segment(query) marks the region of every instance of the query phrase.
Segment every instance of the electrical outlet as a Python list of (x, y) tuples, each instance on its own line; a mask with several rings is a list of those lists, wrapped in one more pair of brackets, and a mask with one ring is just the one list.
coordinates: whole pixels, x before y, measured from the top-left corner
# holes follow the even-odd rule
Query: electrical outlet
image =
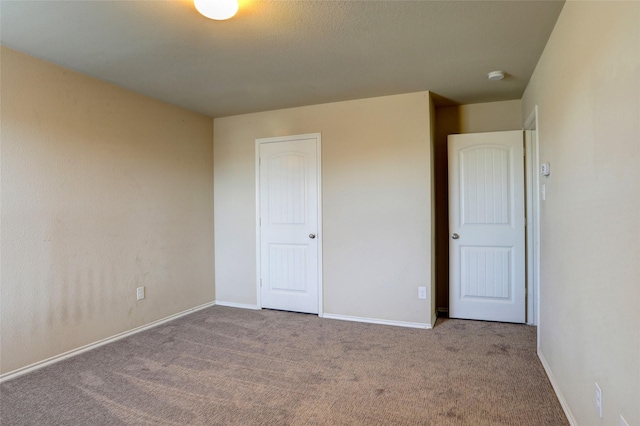
[(138, 287), (136, 292), (137, 298), (137, 300), (141, 300), (145, 298), (145, 288), (143, 287)]
[(620, 426), (629, 426), (628, 422), (626, 421), (622, 415), (620, 415)]
[(426, 287), (418, 287), (418, 298), (421, 299), (425, 299), (427, 298), (427, 294)]
[(596, 381), (595, 386), (595, 387), (596, 409), (600, 418), (604, 418), (603, 417), (602, 391), (597, 382)]

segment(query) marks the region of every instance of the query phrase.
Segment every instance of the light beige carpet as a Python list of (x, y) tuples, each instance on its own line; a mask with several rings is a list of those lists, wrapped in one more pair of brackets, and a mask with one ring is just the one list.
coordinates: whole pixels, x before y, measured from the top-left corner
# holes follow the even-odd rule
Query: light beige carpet
[(432, 331), (329, 320), (310, 315), (272, 311), (251, 311), (215, 306), (7, 382), (0, 386), (0, 425), (432, 425), (564, 425), (568, 424), (535, 352), (536, 328), (521, 325), (455, 320), (440, 320)]

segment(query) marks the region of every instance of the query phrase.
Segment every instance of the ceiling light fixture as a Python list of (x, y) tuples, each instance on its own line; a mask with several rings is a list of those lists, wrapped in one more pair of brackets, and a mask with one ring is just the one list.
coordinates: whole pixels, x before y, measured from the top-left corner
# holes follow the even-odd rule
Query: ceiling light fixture
[(505, 78), (505, 72), (500, 70), (495, 70), (497, 71), (492, 71), (488, 73), (488, 79), (491, 81), (497, 81), (501, 80)]
[(234, 16), (238, 10), (238, 0), (194, 0), (194, 4), (197, 10), (205, 17), (216, 20), (225, 20)]

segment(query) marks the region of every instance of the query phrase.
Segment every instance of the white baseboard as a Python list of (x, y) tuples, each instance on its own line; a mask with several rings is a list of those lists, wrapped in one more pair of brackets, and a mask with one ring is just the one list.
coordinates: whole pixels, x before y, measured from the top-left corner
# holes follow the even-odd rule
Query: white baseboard
[(412, 328), (427, 329), (431, 329), (433, 325), (426, 323), (417, 323), (401, 321), (390, 320), (369, 318), (363, 317), (351, 316), (335, 314), (324, 313), (323, 318), (327, 319), (331, 319), (348, 321), (386, 325), (405, 327)]
[(95, 342), (63, 353), (9, 372), (0, 375), (0, 383), (7, 381), (28, 373), (83, 353), (107, 344), (149, 329), (178, 318), (215, 305), (215, 302), (210, 302), (205, 304), (192, 308), (186, 310), (155, 321)]
[(219, 306), (231, 307), (245, 309), (256, 310), (260, 310), (261, 308), (260, 307), (256, 305), (244, 304), (232, 302), (221, 301), (215, 300), (215, 304)]
[(539, 358), (544, 368), (550, 382), (560, 403), (567, 418), (571, 426), (579, 426), (572, 412), (559, 387), (550, 367), (540, 349), (538, 349), (537, 352)]

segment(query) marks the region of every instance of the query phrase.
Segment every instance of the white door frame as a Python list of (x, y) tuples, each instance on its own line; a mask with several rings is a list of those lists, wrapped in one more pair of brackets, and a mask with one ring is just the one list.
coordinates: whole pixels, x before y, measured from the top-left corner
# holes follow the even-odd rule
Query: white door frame
[(527, 286), (527, 325), (539, 325), (539, 319), (540, 283), (539, 279), (540, 271), (540, 190), (539, 157), (538, 106), (536, 105), (524, 124), (524, 131), (534, 131), (533, 138), (525, 137), (525, 148), (526, 158), (525, 163), (527, 228), (526, 239)]
[(322, 182), (321, 173), (322, 169), (321, 164), (321, 133), (306, 134), (278, 137), (260, 138), (255, 140), (255, 156), (256, 196), (256, 281), (257, 307), (262, 310), (261, 291), (261, 243), (260, 218), (261, 214), (260, 207), (260, 144), (293, 141), (303, 139), (316, 139), (317, 181), (318, 190), (317, 193), (317, 216), (318, 220), (316, 237), (318, 246), (317, 255), (318, 269), (317, 267), (318, 279), (318, 317), (323, 316), (322, 248), (323, 243), (322, 220)]

